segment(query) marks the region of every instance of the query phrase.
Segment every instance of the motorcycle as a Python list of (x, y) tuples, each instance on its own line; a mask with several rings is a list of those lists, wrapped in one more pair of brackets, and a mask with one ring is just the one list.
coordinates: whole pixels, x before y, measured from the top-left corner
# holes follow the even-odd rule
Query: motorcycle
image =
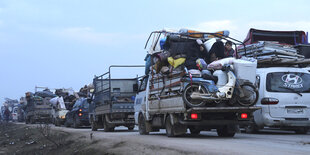
[[(254, 85), (254, 84), (246, 80), (237, 79), (236, 75), (234, 73), (231, 65), (227, 64), (222, 67), (222, 71), (226, 74), (228, 80), (226, 84), (220, 87), (217, 87), (214, 81), (215, 81), (213, 75), (202, 78), (203, 77), (196, 77), (192, 75), (186, 70), (188, 76), (183, 79), (184, 83), (183, 98), (188, 107), (199, 107), (204, 106), (207, 104), (211, 105), (223, 103), (223, 102), (231, 106), (235, 105), (237, 103), (242, 106), (252, 106), (257, 102), (258, 98), (258, 91)], [(224, 77), (218, 77), (219, 79)]]

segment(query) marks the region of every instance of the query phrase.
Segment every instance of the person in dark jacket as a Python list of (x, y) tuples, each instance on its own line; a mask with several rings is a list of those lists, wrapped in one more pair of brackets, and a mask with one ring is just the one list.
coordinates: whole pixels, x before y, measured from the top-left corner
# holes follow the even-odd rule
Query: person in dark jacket
[(232, 42), (231, 41), (227, 41), (225, 44), (225, 48), (224, 55), (225, 58), (230, 57), (234, 57), (234, 53), (235, 53), (234, 49), (232, 47)]
[(9, 107), (6, 107), (4, 113), (4, 119), (7, 123), (9, 120), (10, 116), (10, 112), (8, 108)]

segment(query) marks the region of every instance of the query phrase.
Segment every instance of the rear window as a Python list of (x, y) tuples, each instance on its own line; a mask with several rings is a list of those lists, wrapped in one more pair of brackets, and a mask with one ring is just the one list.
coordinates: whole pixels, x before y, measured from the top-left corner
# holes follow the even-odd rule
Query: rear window
[(266, 85), (267, 91), (272, 92), (282, 92), (289, 93), (294, 92), (305, 93), (309, 93), (310, 91), (310, 74), (306, 73), (296, 72), (275, 72), (273, 73), (269, 73), (267, 74)]

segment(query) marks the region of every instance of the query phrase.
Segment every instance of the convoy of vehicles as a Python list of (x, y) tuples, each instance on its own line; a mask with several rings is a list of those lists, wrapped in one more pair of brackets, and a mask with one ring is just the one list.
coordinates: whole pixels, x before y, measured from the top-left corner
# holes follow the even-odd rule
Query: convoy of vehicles
[[(92, 85), (86, 86), (80, 90), (80, 97), (75, 93), (68, 96), (68, 92), (62, 91), (54, 94), (45, 86), (43, 91), (37, 91), (37, 86), (34, 94), (27, 92), (25, 99), (19, 106), (12, 106), (10, 110), (10, 121), (24, 121), (28, 124), (39, 122), (52, 123), (56, 126), (64, 126), (77, 128), (83, 126), (90, 126), (93, 131), (103, 128), (105, 132), (111, 132), (118, 126), (124, 126), (131, 130), (138, 124), (139, 133), (143, 135), (165, 129), (168, 137), (183, 135), (189, 130), (191, 134), (196, 135), (203, 131), (216, 129), (218, 136), (225, 137), (233, 137), (240, 127), (245, 128), (246, 132), (253, 133), (267, 127), (284, 129), (294, 131), (298, 134), (306, 134), (310, 127), (310, 107), (308, 103), (310, 99), (310, 76), (308, 64), (310, 64), (310, 48), (307, 34), (302, 31), (271, 31), (251, 29), (243, 43), (228, 36), (228, 31), (220, 31), (216, 33), (205, 33), (182, 29), (178, 31), (153, 31), (148, 39), (145, 47), (149, 47), (148, 54), (146, 58), (146, 65), (110, 66), (108, 72), (94, 78)], [(202, 56), (201, 52), (209, 52), (214, 50), (213, 45), (220, 42), (224, 43), (230, 41), (235, 47), (234, 58), (227, 58), (207, 63), (201, 60)], [(145, 67), (145, 75), (138, 77), (112, 78), (111, 69), (118, 68), (138, 68)], [(3, 113), (5, 108), (1, 106), (1, 118), (5, 117)], [(240, 55), (244, 57), (240, 59)]]
[(144, 67), (139, 65), (133, 66), (117, 66), (113, 65), (109, 67), (109, 71), (100, 76), (96, 76), (93, 80), (94, 90), (91, 103), (90, 119), (92, 130), (95, 131), (100, 128), (104, 128), (104, 131), (107, 132), (114, 131), (114, 128), (118, 126), (124, 126), (128, 128), (128, 130), (133, 130), (134, 126), (134, 100), (138, 86), (138, 78), (114, 79), (112, 78), (111, 71), (112, 68), (126, 68), (130, 70), (131, 68)]

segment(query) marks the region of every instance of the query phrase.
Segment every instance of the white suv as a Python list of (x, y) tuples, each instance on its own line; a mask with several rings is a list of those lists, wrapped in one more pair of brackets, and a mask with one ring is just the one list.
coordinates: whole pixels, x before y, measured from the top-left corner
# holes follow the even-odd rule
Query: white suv
[(251, 133), (256, 132), (260, 129), (267, 127), (274, 127), (284, 129), (292, 130), (299, 134), (306, 134), (310, 126), (310, 73), (306, 69), (290, 67), (271, 67), (267, 68), (257, 68), (257, 85), (259, 89), (259, 99), (255, 105), (263, 108), (254, 112), (254, 124), (246, 127), (246, 131)]

